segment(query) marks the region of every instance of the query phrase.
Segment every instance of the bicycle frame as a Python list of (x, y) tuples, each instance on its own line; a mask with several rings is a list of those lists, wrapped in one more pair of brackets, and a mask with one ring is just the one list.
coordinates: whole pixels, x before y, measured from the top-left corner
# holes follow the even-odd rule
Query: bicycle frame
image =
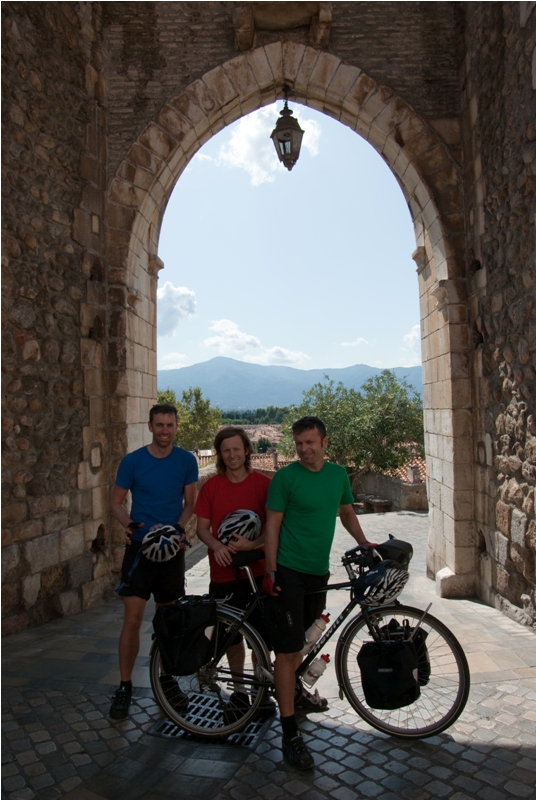
[[(352, 597), (348, 603), (327, 629), (314, 644), (305, 657), (296, 671), (296, 675), (300, 677), (304, 674), (316, 656), (335, 633), (347, 619), (355, 608), (359, 605), (359, 614), (363, 615), (372, 638), (378, 638), (370, 621), (370, 615), (375, 609), (360, 606), (356, 598)], [(240, 568), (245, 570), (251, 585), (254, 598), (246, 610), (236, 609), (228, 605), (223, 601), (219, 601), (236, 617), (236, 621), (228, 630), (227, 634), (221, 642), (215, 657), (219, 657), (227, 648), (237, 632), (241, 624), (247, 621), (257, 606), (262, 607), (264, 597), (259, 593), (250, 569), (247, 565)], [(342, 583), (328, 584), (324, 587), (311, 593), (316, 594), (332, 591), (352, 590), (352, 579)], [(395, 608), (400, 603), (396, 600), (387, 606), (381, 608), (391, 607)]]

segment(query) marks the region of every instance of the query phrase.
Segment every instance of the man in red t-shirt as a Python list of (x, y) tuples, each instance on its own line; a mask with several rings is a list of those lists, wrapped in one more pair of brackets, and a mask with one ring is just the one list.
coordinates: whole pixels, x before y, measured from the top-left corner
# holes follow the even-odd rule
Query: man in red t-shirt
[[(248, 436), (242, 428), (230, 426), (220, 430), (215, 437), (214, 445), (217, 456), (216, 466), (218, 474), (211, 478), (201, 487), (194, 510), (197, 517), (197, 532), (199, 539), (208, 546), (210, 573), (209, 594), (217, 599), (230, 598), (231, 605), (245, 609), (251, 600), (251, 588), (246, 575), (230, 566), (233, 555), (238, 552), (260, 548), (264, 541), (264, 528), (266, 520), (266, 503), (270, 479), (251, 469), (250, 458), (253, 449)], [(227, 545), (218, 540), (218, 531), (223, 520), (230, 514), (240, 509), (247, 509), (258, 515), (261, 523), (261, 534), (255, 541), (234, 533)], [(233, 673), (238, 675), (243, 672), (245, 660), (245, 649), (242, 637), (238, 636), (226, 653)], [(249, 705), (249, 699), (238, 682), (229, 702), (236, 706)], [(250, 566), (259, 588), (266, 570), (265, 560), (261, 559)], [(260, 613), (257, 608), (251, 618), (251, 623), (264, 637), (264, 627)], [(274, 703), (272, 713), (276, 713)]]

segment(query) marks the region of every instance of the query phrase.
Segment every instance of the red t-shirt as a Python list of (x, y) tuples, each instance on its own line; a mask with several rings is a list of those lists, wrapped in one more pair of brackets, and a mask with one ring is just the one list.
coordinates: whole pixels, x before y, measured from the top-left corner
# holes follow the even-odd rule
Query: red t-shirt
[[(211, 478), (201, 487), (195, 506), (194, 513), (210, 521), (213, 536), (217, 537), (218, 528), (223, 519), (230, 513), (239, 509), (248, 509), (259, 515), (263, 529), (266, 521), (266, 503), (270, 479), (258, 472), (252, 471), (244, 480), (238, 483), (233, 483), (224, 475), (217, 475)], [(213, 550), (209, 549), (210, 577), (213, 582), (223, 582), (236, 580), (236, 570), (230, 567), (223, 567), (217, 564)], [(255, 576), (265, 574), (265, 559), (252, 563), (251, 570)]]

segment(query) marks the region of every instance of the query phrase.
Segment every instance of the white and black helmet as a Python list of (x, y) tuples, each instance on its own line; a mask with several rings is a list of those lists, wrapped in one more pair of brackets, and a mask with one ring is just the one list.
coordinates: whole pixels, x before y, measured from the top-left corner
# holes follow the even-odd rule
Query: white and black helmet
[(254, 540), (258, 538), (261, 532), (262, 524), (260, 518), (255, 512), (245, 509), (238, 509), (225, 517), (219, 525), (217, 537), (223, 544), (227, 544), (233, 535), (237, 534), (250, 540)]
[(181, 535), (174, 526), (167, 525), (158, 527), (148, 532), (142, 540), (141, 551), (145, 557), (151, 561), (162, 563), (171, 559), (179, 552), (182, 539)]
[(392, 602), (402, 591), (409, 578), (409, 573), (394, 560), (385, 560), (359, 577), (353, 585), (354, 595), (361, 605), (370, 606), (380, 606)]

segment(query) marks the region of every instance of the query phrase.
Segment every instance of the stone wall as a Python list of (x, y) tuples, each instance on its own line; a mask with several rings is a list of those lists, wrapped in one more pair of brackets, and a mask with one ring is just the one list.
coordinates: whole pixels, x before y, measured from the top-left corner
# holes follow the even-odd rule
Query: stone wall
[[(109, 95), (109, 175), (114, 174), (130, 143), (171, 97), (213, 68), (237, 55), (233, 22), (234, 2), (189, 3), (141, 2), (127, 4), (110, 2), (103, 4)], [(430, 118), (448, 118), (459, 114), (459, 101), (456, 3), (440, 2), (431, 4), (383, 2), (379, 3), (333, 3), (329, 49), (346, 63), (360, 68), (378, 82), (387, 84), (419, 112)], [(256, 32), (256, 47), (282, 41), (308, 44), (308, 28)]]
[(354, 478), (352, 485), (352, 490), (355, 498), (361, 495), (370, 495), (392, 501), (392, 506), (390, 510), (395, 511), (411, 510), (428, 511), (428, 503), (425, 483), (410, 483), (404, 482), (397, 478), (385, 475), (373, 473), (369, 473), (359, 478)]
[(115, 581), (122, 551), (121, 533), (108, 516), (108, 490), (121, 455), (147, 441), (147, 412), (156, 394), (156, 290), (159, 270), (158, 237), (166, 202), (183, 169), (202, 144), (235, 119), (282, 96), (282, 84), (290, 83), (295, 100), (335, 117), (372, 143), (396, 175), (414, 220), (421, 310), (428, 488), (431, 528), (427, 566), (441, 594), (475, 594), (528, 622), (536, 618), (534, 590), (536, 429), (535, 382), (536, 355), (534, 178), (536, 141), (534, 3), (334, 3), (327, 37), (312, 43), (309, 26), (288, 27), (288, 3), (277, 3), (282, 25), (276, 30), (257, 29), (250, 45), (244, 45), (232, 20), (239, 3), (6, 2), (2, 4), (3, 32), (3, 513), (3, 626), (8, 633), (99, 602)]
[(479, 593), (485, 600), (526, 621), (536, 619), (535, 575), (536, 527), (534, 512), (534, 490), (536, 479), (536, 241), (535, 212), (536, 180), (536, 44), (534, 3), (468, 4), (465, 37), (467, 53), (462, 66), (467, 238), (467, 280), (472, 336), (474, 425), (473, 444), (476, 489), (474, 511), (479, 561)]
[(85, 249), (72, 234), (73, 212), (84, 203), (84, 185), (80, 170), (93, 105), (87, 86), (100, 10), (97, 3), (3, 3), (3, 188), (2, 331), (3, 469), (2, 516), (4, 629), (9, 632), (41, 622), (57, 614), (70, 613), (99, 600), (110, 568), (104, 551), (105, 490), (99, 498), (88, 490), (80, 492), (77, 478), (84, 447), (83, 430), (90, 416), (90, 402), (85, 388), (80, 336), (80, 317), (90, 269)]

